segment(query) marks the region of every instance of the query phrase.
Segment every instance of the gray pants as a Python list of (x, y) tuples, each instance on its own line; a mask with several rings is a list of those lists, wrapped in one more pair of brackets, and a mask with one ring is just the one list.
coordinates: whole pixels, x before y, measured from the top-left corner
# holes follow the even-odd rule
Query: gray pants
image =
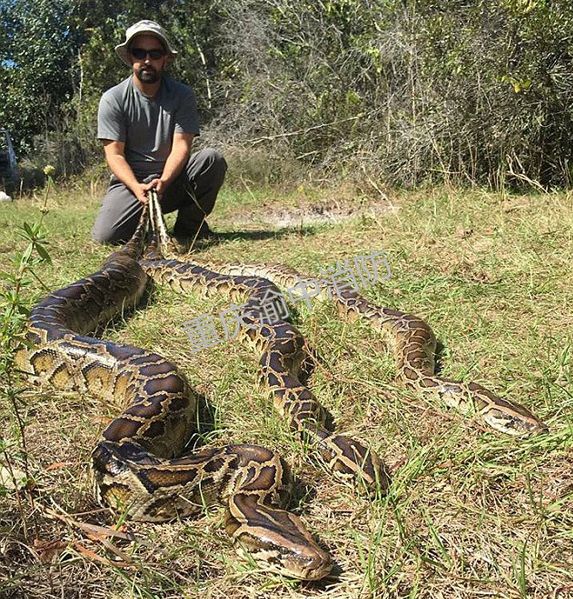
[[(187, 164), (180, 175), (168, 187), (160, 202), (164, 213), (179, 210), (173, 234), (193, 236), (213, 209), (218, 192), (223, 183), (227, 167), (225, 160), (220, 153), (212, 149), (205, 149), (191, 155)], [(137, 226), (143, 206), (125, 185), (113, 176), (92, 230), (93, 239), (102, 243), (123, 243), (132, 236)]]

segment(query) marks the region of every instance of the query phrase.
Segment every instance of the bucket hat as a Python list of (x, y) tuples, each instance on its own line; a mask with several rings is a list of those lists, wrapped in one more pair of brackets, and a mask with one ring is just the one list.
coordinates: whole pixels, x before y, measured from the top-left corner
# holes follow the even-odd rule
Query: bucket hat
[(132, 39), (137, 35), (151, 35), (159, 39), (164, 46), (168, 54), (173, 58), (177, 55), (177, 51), (173, 49), (165, 31), (158, 23), (150, 20), (141, 20), (128, 28), (126, 31), (126, 38), (123, 43), (116, 46), (115, 51), (122, 61), (130, 67), (131, 63), (129, 56), (129, 45)]

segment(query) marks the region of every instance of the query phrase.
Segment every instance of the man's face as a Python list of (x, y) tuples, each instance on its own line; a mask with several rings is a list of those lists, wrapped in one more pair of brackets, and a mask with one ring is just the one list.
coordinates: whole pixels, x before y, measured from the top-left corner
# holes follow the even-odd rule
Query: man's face
[(131, 42), (129, 48), (133, 71), (135, 76), (143, 83), (155, 83), (160, 79), (161, 75), (165, 68), (168, 58), (162, 43), (156, 37), (149, 35), (137, 35)]

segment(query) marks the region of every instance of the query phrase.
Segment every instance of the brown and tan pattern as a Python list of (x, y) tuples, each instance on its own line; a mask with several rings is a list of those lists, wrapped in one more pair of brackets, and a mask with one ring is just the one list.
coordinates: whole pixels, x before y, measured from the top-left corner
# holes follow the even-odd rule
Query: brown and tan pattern
[[(238, 547), (265, 566), (305, 580), (321, 579), (331, 571), (331, 557), (316, 544), (298, 517), (284, 510), (291, 483), (285, 464), (277, 453), (256, 445), (229, 445), (217, 448), (207, 447), (183, 455), (185, 444), (194, 431), (198, 398), (175, 366), (157, 354), (139, 348), (113, 343), (88, 335), (102, 323), (138, 303), (150, 278), (183, 292), (224, 293), (236, 301), (246, 301), (241, 314), (243, 335), (259, 350), (261, 371), (278, 410), (305, 442), (311, 453), (337, 478), (367, 492), (385, 491), (390, 481), (380, 459), (360, 441), (325, 428), (325, 411), (303, 382), (309, 356), (299, 331), (284, 319), (265, 323), (260, 311), (263, 299), (280, 294), (277, 285), (300, 290), (300, 273), (284, 267), (260, 265), (208, 265), (164, 259), (158, 249), (167, 242), (156, 197), (151, 198), (151, 220), (155, 234), (150, 250), (142, 256), (148, 241), (148, 217), (144, 216), (132, 241), (108, 258), (99, 271), (49, 295), (32, 310), (28, 327), (28, 345), (16, 351), (17, 366), (39, 383), (124, 402), (126, 409), (107, 426), (92, 456), (98, 499), (121, 514), (140, 520), (162, 521), (200, 513), (206, 504), (221, 503), (227, 507), (226, 529)], [(341, 291), (324, 284), (321, 295), (334, 301), (342, 315), (351, 320), (362, 317), (393, 340), (399, 379), (408, 387), (440, 398), (448, 405), (467, 413), (474, 413), (495, 429), (512, 435), (546, 431), (547, 426), (521, 405), (500, 398), (476, 383), (462, 383), (438, 377), (434, 372), (435, 337), (430, 327), (418, 317), (387, 308), (376, 307), (353, 290)]]
[[(448, 406), (468, 415), (474, 414), (495, 430), (512, 435), (519, 435), (546, 432), (549, 428), (525, 407), (515, 402), (499, 397), (484, 387), (474, 382), (458, 382), (436, 376), (434, 359), (436, 347), (436, 338), (430, 326), (417, 316), (389, 308), (374, 305), (354, 290), (337, 288), (323, 280), (319, 297), (334, 302), (340, 314), (351, 321), (361, 318), (366, 319), (371, 326), (385, 334), (393, 345), (398, 380), (407, 387), (441, 400)], [(210, 264), (206, 266), (232, 276), (256, 276), (265, 277), (293, 293), (305, 288), (300, 282), (307, 280), (315, 284), (316, 278), (305, 276), (293, 269), (278, 265), (254, 264), (248, 265)]]
[(279, 319), (268, 322), (261, 307), (270, 298), (281, 298), (281, 292), (272, 282), (261, 276), (234, 276), (214, 271), (194, 263), (163, 258), (163, 251), (168, 248), (169, 242), (163, 219), (155, 201), (150, 202), (152, 226), (154, 236), (144, 259), (140, 260), (141, 265), (148, 275), (156, 281), (181, 293), (196, 292), (208, 295), (223, 293), (235, 302), (247, 301), (242, 306), (240, 331), (251, 343), (260, 355), (262, 378), (269, 388), (277, 411), (287, 420), (291, 428), (299, 434), (311, 456), (316, 458), (337, 480), (348, 484), (360, 492), (371, 495), (385, 491), (389, 483), (389, 476), (383, 464), (376, 454), (360, 441), (348, 435), (330, 431), (325, 426), (326, 412), (302, 380), (310, 362), (310, 357), (305, 348), (305, 340), (299, 331), (289, 322)]
[(257, 276), (234, 276), (221, 274), (195, 264), (155, 257), (142, 260), (141, 264), (144, 269), (155, 281), (183, 293), (192, 292), (211, 294), (224, 293), (235, 300), (248, 299), (242, 310), (242, 333), (258, 351), (262, 377), (271, 392), (276, 410), (287, 420), (291, 428), (299, 434), (311, 456), (315, 458), (341, 482), (347, 483), (360, 492), (371, 494), (387, 489), (389, 482), (388, 475), (380, 459), (360, 441), (348, 435), (332, 432), (325, 427), (326, 413), (324, 409), (301, 379), (305, 378), (306, 362), (309, 358), (302, 335), (293, 325), (283, 319), (266, 323), (261, 316), (261, 303), (266, 297), (280, 295), (278, 288), (268, 280)]
[(138, 302), (149, 279), (138, 262), (145, 240), (148, 219), (145, 215), (132, 241), (108, 258), (99, 271), (49, 295), (32, 310), (28, 325), (28, 346), (16, 351), (17, 366), (35, 381), (55, 387), (122, 401), (126, 404), (125, 411), (108, 425), (91, 457), (99, 500), (124, 516), (147, 521), (162, 521), (200, 513), (207, 504), (222, 503), (227, 507), (226, 529), (239, 548), (264, 566), (301, 579), (320, 579), (331, 571), (331, 557), (317, 545), (298, 517), (282, 509), (289, 494), (290, 480), (286, 466), (276, 453), (256, 445), (230, 445), (218, 448), (204, 448), (186, 455), (181, 455), (196, 421), (197, 397), (175, 366), (159, 355), (139, 348), (106, 341), (87, 335), (103, 322)]

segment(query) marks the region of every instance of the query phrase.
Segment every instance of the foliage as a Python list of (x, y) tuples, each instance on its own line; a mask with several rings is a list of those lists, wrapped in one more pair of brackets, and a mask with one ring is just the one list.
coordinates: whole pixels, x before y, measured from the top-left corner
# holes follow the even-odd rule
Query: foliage
[[(212, 224), (232, 240), (205, 249), (205, 259), (252, 263), (276, 259), (311, 275), (336, 260), (386, 247), (395, 279), (368, 290), (368, 297), (377, 304), (413, 312), (426, 319), (443, 342), (441, 375), (478, 381), (509, 398), (526, 404), (551, 425), (550, 434), (521, 440), (488, 432), (475, 420), (394, 384), (395, 362), (377, 332), (364, 323), (347, 324), (330, 305), (317, 301), (310, 312), (293, 315), (309, 346), (320, 354), (311, 389), (341, 427), (364, 439), (384, 457), (395, 475), (389, 500), (369, 501), (307, 463), (303, 450), (269, 404), (268, 391), (258, 381), (257, 353), (237, 342), (199, 352), (191, 351), (181, 324), (196, 315), (220, 310), (229, 300), (194, 293), (183, 301), (167, 289), (158, 289), (142, 311), (105, 329), (105, 338), (162, 352), (189, 376), (191, 385), (214, 403), (216, 444), (255, 443), (277, 449), (293, 469), (297, 495), (294, 505), (322, 546), (332, 552), (341, 575), (317, 585), (291, 581), (238, 559), (222, 528), (223, 511), (210, 512), (200, 519), (155, 525), (124, 522), (95, 507), (88, 465), (99, 430), (122, 409), (120, 403), (53, 391), (26, 394), (26, 427), (38, 532), (25, 537), (13, 492), (0, 500), (2, 532), (1, 586), (5, 596), (47, 599), (66, 597), (272, 597), (276, 599), (319, 597), (452, 597), (467, 599), (486, 594), (495, 597), (554, 597), (556, 589), (572, 588), (573, 492), (571, 485), (571, 445), (573, 441), (572, 384), (571, 279), (573, 208), (569, 194), (503, 196), (486, 192), (437, 189), (395, 194), (400, 210), (384, 210), (385, 204), (359, 194), (348, 185), (318, 191), (306, 184), (290, 195), (248, 184), (241, 191), (224, 188)], [(88, 182), (50, 194), (47, 219), (54, 267), (46, 270), (52, 290), (97, 269), (111, 250), (89, 243), (78, 252), (78, 240), (87, 237), (100, 204)], [(295, 204), (301, 211), (297, 225), (264, 239), (236, 229), (290, 212)], [(13, 224), (29, 219), (34, 202), (12, 202), (1, 207), (2, 219)], [(324, 227), (313, 220), (323, 209), (343, 215), (359, 204), (364, 215)], [(14, 246), (14, 227), (8, 227), (2, 245)], [(8, 269), (9, 252), (0, 252), (0, 268)], [(28, 297), (45, 293), (37, 284), (25, 292)]]
[[(17, 443), (10, 439), (9, 431), (5, 430), (0, 439), (0, 466), (11, 478), (10, 482), (17, 497), (24, 528), (26, 529), (26, 520), (19, 490), (21, 482), (17, 480), (19, 470), (13, 465), (20, 462), (24, 469), (23, 474), (27, 480), (31, 481), (28, 465), (25, 432), (25, 423), (21, 413), (21, 405), (15, 378), (14, 348), (19, 344), (26, 344), (22, 331), (29, 312), (23, 294), (24, 290), (38, 280), (34, 269), (43, 262), (50, 262), (50, 257), (45, 245), (45, 235), (41, 221), (31, 225), (25, 222), (17, 233), (28, 243), (22, 253), (16, 253), (13, 258), (13, 269), (6, 271), (0, 271), (0, 379), (3, 383), (0, 387), (0, 405), (6, 405), (17, 432)], [(6, 493), (4, 486), (5, 480), (0, 479), (0, 496)]]
[[(59, 171), (81, 168), (100, 155), (93, 130), (100, 92), (120, 81), (128, 73), (111, 48), (123, 39), (125, 28), (140, 18), (152, 18), (165, 25), (180, 52), (173, 74), (195, 87), (209, 140), (220, 145), (247, 146), (264, 144), (268, 155), (284, 160), (287, 156), (334, 173), (368, 172), (393, 184), (412, 185), (439, 179), (488, 183), (497, 187), (507, 184), (570, 185), (573, 135), (571, 41), (573, 26), (573, 5), (545, 0), (505, 0), (495, 3), (484, 0), (400, 0), (317, 0), (199, 0), (192, 5), (181, 0), (156, 1), (64, 0), (58, 3), (27, 0), (0, 0), (0, 82), (9, 93), (0, 111), (0, 120), (13, 130), (21, 150), (30, 149), (38, 133), (52, 141), (60, 156)], [(44, 161), (56, 150), (44, 142)]]
[(45, 234), (41, 222), (32, 224), (24, 223), (18, 232), (20, 237), (27, 241), (27, 245), (21, 253), (16, 253), (13, 258), (13, 268), (9, 271), (0, 271), (0, 280), (3, 284), (0, 288), (0, 308), (1, 312), (0, 329), (0, 378), (4, 378), (14, 368), (12, 350), (16, 342), (24, 342), (20, 334), (28, 314), (26, 303), (23, 298), (23, 291), (36, 280), (35, 268), (42, 263), (51, 261), (45, 243)]
[[(406, 3), (391, 0), (381, 3), (357, 2), (347, 0), (312, 2), (301, 0), (251, 1), (246, 11), (237, 11), (239, 2), (226, 3), (228, 21), (234, 13), (245, 25), (223, 31), (234, 55), (236, 75), (232, 87), (239, 98), (234, 127), (247, 136), (274, 134), (275, 140), (295, 154), (336, 169), (346, 162), (348, 172), (367, 166), (390, 183), (415, 185), (427, 179), (448, 178), (503, 185), (510, 176), (512, 184), (537, 180), (545, 184), (568, 184), (571, 155), (571, 100), (572, 80), (569, 50), (573, 20), (573, 6), (539, 1), (508, 1), (500, 3), (420, 0)], [(240, 52), (250, 37), (258, 41), (251, 44), (251, 54)], [(279, 137), (301, 129), (306, 133), (291, 137)]]
[(13, 0), (0, 3), (0, 83), (2, 87), (4, 100), (0, 105), (0, 122), (11, 131), (20, 152), (31, 149), (31, 135), (48, 130), (47, 124), (56, 119), (63, 104), (71, 99), (74, 90), (75, 52), (78, 42), (74, 31), (69, 29), (66, 18), (72, 8), (72, 0), (53, 2), (49, 0)]

